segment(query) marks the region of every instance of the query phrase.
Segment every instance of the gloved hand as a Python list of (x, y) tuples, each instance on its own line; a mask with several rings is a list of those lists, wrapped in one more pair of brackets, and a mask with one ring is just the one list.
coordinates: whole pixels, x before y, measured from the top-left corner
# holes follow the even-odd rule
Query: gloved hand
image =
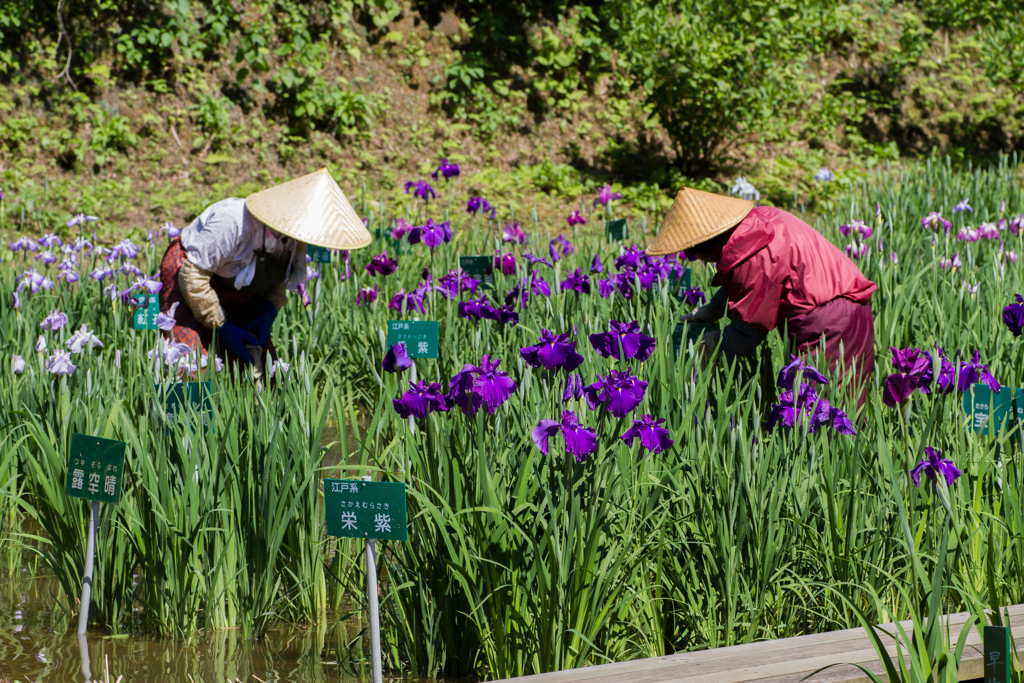
[(249, 332), (255, 335), (259, 346), (264, 348), (268, 347), (273, 323), (279, 313), (276, 308), (271, 302), (267, 301), (262, 305), (257, 314), (244, 329)]
[(723, 317), (723, 312), (711, 304), (704, 304), (688, 315), (680, 316), (679, 322), (715, 322)]
[(697, 351), (701, 364), (702, 369), (706, 368), (714, 359), (716, 350), (719, 345), (721, 335), (720, 331), (717, 330), (707, 333), (703, 336), (697, 346)]
[(232, 352), (244, 363), (252, 363), (254, 359), (246, 348), (246, 345), (255, 346), (259, 346), (258, 341), (254, 335), (244, 330), (229, 320), (217, 329), (219, 339), (224, 342), (224, 346)]

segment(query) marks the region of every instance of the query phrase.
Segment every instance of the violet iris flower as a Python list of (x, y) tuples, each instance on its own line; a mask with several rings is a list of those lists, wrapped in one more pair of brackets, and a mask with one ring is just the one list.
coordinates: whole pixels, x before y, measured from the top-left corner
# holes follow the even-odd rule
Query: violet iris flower
[(480, 298), (475, 300), (469, 300), (459, 303), (458, 308), (458, 313), (461, 318), (472, 320), (480, 320), (483, 316), (484, 311), (490, 308), (490, 303), (485, 295)]
[(60, 248), (63, 244), (62, 240), (53, 233), (51, 232), (46, 234), (38, 240), (38, 244), (45, 249)]
[(965, 225), (957, 234), (957, 241), (972, 243), (979, 241), (981, 236), (978, 230)]
[(574, 412), (566, 410), (562, 412), (562, 418), (560, 422), (552, 420), (541, 420), (531, 433), (531, 437), (535, 445), (542, 454), (549, 455), (549, 439), (561, 432), (565, 443), (565, 452), (574, 456), (577, 463), (581, 463), (597, 450), (597, 438), (596, 431), (582, 426)]
[(572, 227), (572, 226), (586, 224), (587, 222), (585, 218), (582, 215), (579, 210), (573, 210), (570, 214), (566, 219), (567, 224)]
[(614, 200), (623, 198), (622, 194), (617, 192), (613, 192), (610, 185), (606, 184), (605, 188), (602, 188), (595, 199), (593, 204), (595, 207), (599, 205), (608, 206)]
[(404, 186), (406, 194), (410, 194), (410, 189), (415, 188), (413, 196), (419, 197), (426, 201), (432, 198), (436, 198), (436, 193), (429, 183), (423, 180), (418, 180), (414, 182), (410, 181), (406, 182)]
[(620, 344), (625, 359), (631, 359), (636, 358), (639, 362), (643, 362), (650, 358), (656, 346), (655, 338), (641, 333), (638, 321), (623, 323), (613, 320), (609, 320), (609, 332), (590, 334), (589, 338), (591, 345), (600, 356), (620, 359)]
[(410, 383), (410, 389), (399, 399), (393, 399), (393, 406), (397, 414), (404, 419), (411, 416), (418, 419), (425, 418), (430, 412), (447, 412), (450, 407), (440, 385), (424, 380), (418, 383)]
[(39, 325), (41, 328), (53, 331), (58, 330), (65, 326), (68, 321), (67, 315), (54, 309)]
[(72, 363), (70, 353), (66, 351), (55, 351), (45, 363), (45, 367), (52, 375), (72, 375), (78, 367)]
[(579, 400), (583, 395), (583, 386), (582, 379), (579, 373), (571, 373), (567, 375), (562, 398), (563, 402), (567, 402), (574, 399)]
[(454, 162), (449, 162), (448, 158), (444, 158), (437, 169), (431, 174), (432, 178), (437, 182), (439, 173), (446, 181), (453, 177), (460, 175), (461, 171), (458, 163)]
[(162, 311), (158, 313), (156, 321), (158, 329), (165, 331), (172, 331), (177, 322), (175, 317), (177, 308), (179, 307), (180, 302), (174, 302), (170, 307), (166, 314)]
[(940, 228), (944, 230), (945, 235), (948, 236), (951, 228), (951, 222), (943, 218), (939, 212), (932, 211), (922, 219), (922, 224), (925, 229), (935, 230)]
[(862, 221), (858, 220), (853, 220), (848, 224), (839, 225), (839, 231), (844, 237), (848, 237), (852, 234), (859, 237), (863, 240), (870, 238), (873, 232), (872, 228)]
[(21, 276), (18, 288), (19, 290), (25, 286), (28, 286), (31, 293), (35, 294), (41, 290), (48, 290), (53, 288), (54, 284), (50, 279), (40, 273), (35, 269), (24, 272)]
[(396, 222), (396, 226), (392, 228), (389, 234), (390, 237), (395, 240), (400, 240), (413, 229), (412, 225), (408, 223), (404, 217), (399, 217)]
[(817, 433), (822, 426), (829, 424), (840, 434), (851, 435), (856, 434), (851, 421), (845, 412), (838, 408), (830, 406), (826, 400), (819, 398), (812, 385), (803, 383), (795, 403), (792, 390), (780, 392), (779, 402), (772, 407), (766, 427), (769, 432), (777, 425), (793, 428), (801, 418), (806, 417), (810, 419), (809, 432)]
[(835, 174), (829, 169), (825, 167), (822, 167), (815, 173), (814, 178), (817, 181), (826, 184), (831, 181), (835, 181)]
[(614, 292), (615, 288), (610, 279), (600, 279), (598, 282), (598, 293), (603, 298), (608, 298)]
[(11, 366), (11, 370), (13, 374), (18, 375), (22, 374), (26, 367), (26, 363), (23, 357), (19, 355), (12, 355)]
[(945, 270), (954, 269), (962, 267), (962, 262), (957, 251), (952, 259), (942, 258), (939, 261), (939, 267)]
[(696, 306), (706, 301), (706, 294), (698, 287), (693, 287), (683, 291), (682, 293), (684, 301), (691, 306)]
[(481, 405), (485, 405), (489, 413), (493, 414), (516, 390), (516, 384), (505, 372), (498, 370), (501, 360), (491, 361), (490, 355), (484, 354), (479, 366), (467, 364), (450, 380), (448, 400), (452, 404), (460, 407), (465, 415), (474, 415)]
[(911, 472), (911, 477), (916, 488), (920, 486), (920, 476), (923, 472), (931, 481), (936, 481), (939, 476), (943, 477), (948, 488), (961, 476), (962, 471), (956, 467), (952, 460), (943, 458), (940, 450), (925, 446), (925, 456), (915, 467)]
[(128, 239), (124, 239), (112, 248), (107, 258), (107, 262), (111, 263), (121, 256), (127, 259), (134, 259), (141, 252), (141, 248), (133, 243)]
[(381, 254), (372, 256), (370, 263), (364, 266), (365, 271), (371, 276), (379, 275), (384, 276), (388, 276), (396, 271), (398, 263), (396, 259), (387, 256), (386, 248)]
[(460, 268), (458, 271), (453, 270), (439, 278), (436, 289), (450, 299), (455, 299), (458, 295), (460, 291), (467, 291), (474, 295), (481, 282), (471, 277)]
[(645, 263), (644, 259), (645, 253), (634, 244), (615, 260), (615, 269), (622, 270), (634, 271), (639, 268)]
[(496, 208), (490, 205), (484, 197), (471, 197), (467, 202), (466, 212), (471, 214), (475, 214), (481, 211), (490, 218), (494, 219), (496, 215)]
[(400, 342), (391, 346), (386, 353), (382, 363), (382, 369), (387, 372), (392, 373), (400, 373), (404, 370), (412, 367), (412, 361), (408, 355), (406, 346), (404, 342)]
[(543, 367), (549, 370), (556, 371), (562, 369), (568, 372), (574, 371), (582, 364), (584, 359), (576, 350), (576, 343), (569, 341), (569, 332), (557, 335), (542, 327), (542, 334), (537, 339), (542, 343), (520, 349), (520, 355), (532, 367)]
[(1004, 323), (1015, 337), (1019, 337), (1024, 329), (1024, 297), (1016, 293), (1016, 303), (1011, 303), (1004, 308), (1002, 318)]
[(589, 276), (582, 273), (581, 268), (575, 270), (568, 273), (566, 278), (560, 284), (561, 291), (574, 291), (586, 294), (589, 294), (591, 290)]
[(421, 242), (432, 250), (441, 244), (446, 243), (451, 241), (453, 236), (449, 221), (445, 221), (435, 224), (432, 219), (428, 219), (425, 225), (413, 227), (409, 232), (408, 237), (409, 244), (416, 244)]
[(75, 227), (76, 225), (83, 224), (87, 222), (94, 222), (100, 220), (96, 217), (83, 214), (85, 213), (81, 213), (74, 216), (66, 222), (66, 226), (69, 228)]
[(976, 349), (973, 354), (970, 362), (958, 361), (957, 390), (962, 393), (967, 391), (973, 385), (980, 382), (984, 383), (994, 392), (998, 392), (1001, 388), (1000, 384), (991, 374), (988, 370), (987, 365), (980, 364), (980, 353)]
[(506, 305), (507, 306), (495, 307), (488, 306), (481, 309), (481, 314), (483, 318), (493, 320), (502, 324), (510, 324), (514, 327), (519, 321), (519, 316), (514, 307)]
[(379, 295), (379, 286), (374, 284), (374, 287), (364, 287), (360, 289), (357, 295), (356, 304), (358, 306), (375, 302)]
[(999, 231), (996, 225), (990, 222), (983, 222), (977, 228), (979, 236), (982, 238), (991, 240), (999, 237)]
[(962, 201), (955, 205), (952, 211), (955, 213), (966, 211), (973, 212), (973, 208), (968, 204), (969, 198), (964, 198)]
[(71, 336), (65, 343), (66, 348), (73, 354), (79, 354), (87, 345), (93, 348), (100, 348), (104, 345), (84, 323), (78, 331), (74, 332)]
[(47, 349), (47, 343), (46, 339), (43, 335), (39, 335), (36, 344), (34, 348), (37, 353), (44, 353)]
[(513, 253), (500, 254), (500, 252), (496, 252), (494, 259), (494, 269), (499, 270), (506, 276), (515, 274), (515, 258)]
[(149, 277), (140, 277), (128, 288), (121, 292), (123, 302), (127, 302), (131, 293), (137, 290), (141, 290), (146, 293), (151, 294), (158, 294), (162, 288), (162, 283), (155, 278)]
[(520, 227), (518, 223), (511, 222), (506, 225), (503, 233), (502, 240), (505, 242), (516, 243), (520, 245), (526, 245), (528, 242), (528, 238), (524, 231)]
[(665, 418), (654, 419), (648, 414), (632, 420), (632, 426), (620, 437), (631, 449), (635, 439), (639, 439), (641, 447), (653, 453), (660, 453), (669, 448), (674, 442), (670, 437), (668, 430), (660, 426), (665, 422)]
[(643, 399), (648, 383), (630, 374), (629, 370), (623, 371), (612, 370), (607, 376), (597, 375), (598, 381), (584, 388), (584, 394), (591, 410), (597, 410), (599, 406), (604, 405), (613, 416), (620, 418), (624, 417), (638, 406)]
[(530, 277), (530, 283), (531, 293), (534, 295), (539, 295), (547, 297), (550, 297), (551, 291), (549, 283), (541, 276), (535, 272), (531, 272)]
[(47, 265), (54, 264), (57, 260), (56, 256), (51, 252), (47, 250), (42, 252), (36, 256), (36, 260), (38, 260)]
[(173, 240), (179, 237), (181, 233), (181, 229), (176, 227), (172, 222), (167, 222), (162, 224), (158, 232), (166, 232), (167, 236), (169, 240)]
[(403, 310), (403, 302), (406, 311), (417, 310), (421, 313), (425, 314), (424, 301), (424, 297), (426, 290), (421, 286), (407, 294), (403, 288), (394, 294), (389, 304), (389, 309), (400, 312)]
[(777, 387), (787, 390), (792, 390), (798, 373), (802, 373), (802, 381), (809, 381), (826, 385), (830, 382), (817, 369), (804, 361), (802, 357), (791, 354), (791, 362), (780, 371), (777, 380)]
[[(553, 268), (554, 266), (551, 260), (541, 257), (537, 257), (530, 253), (524, 253), (523, 256), (527, 261), (530, 265), (534, 265), (538, 263), (545, 265), (549, 267)], [(558, 261), (557, 257), (555, 260)]]
[(10, 245), (10, 249), (15, 252), (19, 251), (34, 252), (38, 250), (38, 246), (37, 243), (27, 237), (23, 236), (13, 241)]
[(600, 258), (600, 254), (595, 254), (592, 260), (590, 268), (590, 273), (604, 273), (604, 267)]
[(896, 373), (889, 375), (884, 382), (883, 403), (889, 407), (893, 407), (907, 399), (915, 389), (919, 389), (926, 394), (930, 393), (930, 386), (933, 379), (933, 360), (930, 354), (918, 348), (897, 349), (891, 346), (892, 362)]
[(561, 256), (569, 256), (575, 253), (575, 248), (571, 241), (567, 239), (564, 235), (559, 235), (550, 241), (549, 247), (556, 246)]

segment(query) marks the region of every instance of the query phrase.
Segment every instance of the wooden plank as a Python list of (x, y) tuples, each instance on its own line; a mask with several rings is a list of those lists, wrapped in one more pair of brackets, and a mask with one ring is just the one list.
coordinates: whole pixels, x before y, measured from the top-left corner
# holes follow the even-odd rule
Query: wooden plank
[[(862, 628), (844, 630), (671, 655), (662, 657), (622, 662), (511, 679), (521, 683), (709, 683), (796, 683), (811, 672), (831, 664), (839, 664), (815, 676), (814, 681), (859, 683), (871, 680), (850, 663), (860, 664), (876, 673), (882, 673), (882, 666), (868, 636)], [(975, 624), (968, 638), (959, 672), (961, 680), (983, 677), (982, 643)], [(966, 613), (947, 615), (950, 636), (953, 646), (970, 615)], [(1024, 604), (1008, 608), (1011, 626), (1024, 627)], [(882, 625), (889, 632), (896, 633), (894, 624)], [(905, 630), (911, 631), (911, 621), (901, 623)], [(895, 642), (886, 649), (895, 656)], [(1024, 646), (1023, 638), (1018, 641), (1018, 647)]]

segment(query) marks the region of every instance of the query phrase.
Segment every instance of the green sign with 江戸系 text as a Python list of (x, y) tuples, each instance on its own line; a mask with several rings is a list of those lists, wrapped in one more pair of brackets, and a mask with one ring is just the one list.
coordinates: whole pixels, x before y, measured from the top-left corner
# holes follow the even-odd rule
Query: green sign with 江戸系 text
[(393, 320), (388, 322), (387, 331), (386, 345), (389, 350), (393, 345), (404, 342), (408, 356), (412, 358), (438, 358), (438, 347), (439, 327), (437, 321), (425, 321)]
[(330, 264), (332, 259), (332, 255), (329, 248), (311, 245), (307, 245), (307, 255), (311, 258), (314, 263)]
[(714, 323), (695, 322), (689, 323), (679, 322), (674, 329), (672, 338), (674, 354), (674, 358), (678, 358), (679, 353), (683, 346), (684, 335), (687, 343), (691, 342), (698, 343), (705, 333), (719, 330), (718, 324)]
[(208, 426), (209, 418), (211, 411), (211, 384), (208, 380), (201, 382), (180, 382), (167, 385), (155, 385), (158, 393), (161, 397), (168, 423), (179, 423), (189, 411), (193, 411), (202, 417), (204, 427)]
[(606, 224), (606, 233), (609, 239), (612, 240), (621, 241), (626, 239), (627, 231), (627, 223), (625, 218), (608, 221)]
[(120, 495), (123, 477), (123, 465), (126, 448), (125, 442), (74, 433), (71, 440), (65, 488), (66, 495), (106, 503), (117, 503)]
[(355, 480), (324, 479), (326, 529), (328, 535), (338, 537), (406, 541), (408, 536), (405, 483), (398, 483)]
[(493, 258), (488, 256), (459, 256), (459, 267), (470, 277), (481, 282), (484, 287), (493, 287), (494, 282), (493, 275)]
[(963, 395), (963, 410), (972, 418), (970, 425), (973, 430), (984, 434), (995, 433), (1006, 428), (1014, 428), (1024, 417), (1024, 390), (1018, 388), (1002, 387), (997, 393), (984, 383), (979, 383), (970, 388)]
[(985, 625), (984, 630), (984, 683), (1012, 683), (1012, 660), (1014, 649), (1009, 627)]
[(157, 316), (160, 312), (159, 301), (158, 295), (154, 294), (132, 296), (137, 308), (133, 315), (133, 329), (157, 329)]

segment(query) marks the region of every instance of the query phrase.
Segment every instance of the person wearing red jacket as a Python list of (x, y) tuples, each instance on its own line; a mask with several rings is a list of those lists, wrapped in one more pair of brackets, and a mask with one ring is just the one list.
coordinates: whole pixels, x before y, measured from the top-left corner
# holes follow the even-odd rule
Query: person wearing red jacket
[(728, 360), (751, 354), (774, 328), (789, 336), (794, 354), (823, 357), (829, 369), (835, 371), (842, 358), (844, 372), (852, 374), (863, 391), (874, 365), (874, 324), (869, 300), (876, 287), (839, 248), (797, 217), (774, 207), (756, 206), (751, 201), (682, 188), (647, 254), (656, 255), (684, 252), (718, 267), (711, 286), (719, 287), (709, 302), (681, 320), (691, 322), (713, 322), (728, 313), (731, 322), (722, 330), (708, 333), (701, 342), (707, 349), (719, 348)]

